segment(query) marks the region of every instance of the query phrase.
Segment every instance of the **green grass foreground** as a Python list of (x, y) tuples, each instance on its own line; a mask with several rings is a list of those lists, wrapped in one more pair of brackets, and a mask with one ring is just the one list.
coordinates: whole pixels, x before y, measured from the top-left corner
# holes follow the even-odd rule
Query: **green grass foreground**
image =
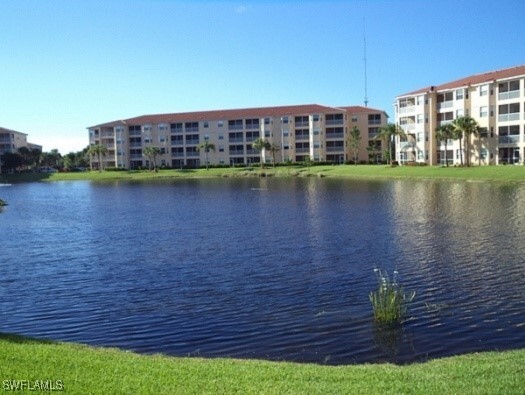
[(221, 168), (176, 170), (161, 170), (157, 172), (143, 171), (96, 171), (44, 174), (40, 173), (26, 173), (3, 175), (0, 179), (5, 182), (54, 181), (81, 180), (139, 180), (162, 179), (195, 178), (224, 178), (268, 176), (273, 177), (327, 177), (357, 179), (428, 179), (451, 180), (488, 181), (519, 182), (525, 182), (525, 166), (478, 166), (470, 167), (410, 166), (391, 167), (386, 165), (322, 165), (309, 167), (301, 166), (279, 166), (274, 168), (270, 166), (264, 168), (254, 167)]
[(480, 353), (433, 360), (428, 362), (401, 366), (389, 364), (373, 364), (338, 366), (228, 359), (179, 358), (158, 355), (141, 355), (116, 349), (91, 347), (77, 344), (51, 342), (0, 333), (0, 381), (4, 390), (10, 385), (15, 385), (17, 380), (26, 380), (29, 385), (34, 387), (35, 383), (48, 381), (53, 385), (62, 385), (66, 393), (91, 394), (126, 394), (130, 393), (151, 394), (203, 393), (218, 394), (279, 394), (286, 393), (309, 394), (341, 394), (345, 393), (372, 394), (402, 393), (431, 394), (525, 394), (525, 350)]

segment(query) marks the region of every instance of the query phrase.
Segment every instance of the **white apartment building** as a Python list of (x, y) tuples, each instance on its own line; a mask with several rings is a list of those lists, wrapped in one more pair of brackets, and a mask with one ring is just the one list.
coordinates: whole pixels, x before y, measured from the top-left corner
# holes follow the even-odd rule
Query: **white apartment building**
[[(452, 164), (459, 164), (462, 156), (469, 155), (470, 163), (476, 165), (501, 164), (524, 164), (525, 154), (525, 65), (471, 76), (436, 86), (431, 86), (398, 96), (395, 103), (395, 121), (407, 134), (408, 138), (397, 138), (396, 147), (396, 159), (401, 163), (417, 162), (432, 165), (445, 164), (445, 158)], [(448, 140), (446, 157), (444, 142), (437, 141), (435, 132), (437, 127), (449, 123), (460, 116), (470, 116), (479, 123), (479, 137), (473, 137), (469, 152), (461, 152), (459, 140)]]
[[(349, 131), (355, 126), (361, 131), (358, 161), (381, 160), (381, 143), (375, 139), (380, 127), (386, 125), (388, 116), (384, 111), (360, 106), (331, 107), (314, 104), (287, 106), (207, 111), (167, 114), (147, 115), (100, 124), (88, 128), (90, 145), (101, 144), (109, 151), (102, 160), (103, 167), (139, 168), (149, 166), (148, 159), (143, 154), (143, 148), (153, 145), (161, 150), (156, 165), (177, 168), (205, 166), (205, 153), (197, 148), (204, 140), (212, 143), (216, 148), (208, 153), (209, 165), (235, 165), (260, 163), (261, 153), (252, 147), (253, 141), (261, 137), (279, 148), (274, 154), (276, 163), (312, 161), (341, 163), (352, 160), (353, 155), (348, 144)], [(263, 151), (262, 161), (272, 164), (273, 158), (271, 152)], [(93, 157), (93, 167), (98, 168), (97, 158)]]

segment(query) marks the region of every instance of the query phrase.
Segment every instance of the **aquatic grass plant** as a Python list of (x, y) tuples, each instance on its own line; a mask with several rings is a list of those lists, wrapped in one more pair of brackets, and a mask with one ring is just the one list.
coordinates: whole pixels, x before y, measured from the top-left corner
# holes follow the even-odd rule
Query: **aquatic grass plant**
[(395, 269), (391, 280), (387, 271), (377, 268), (373, 270), (377, 276), (377, 288), (368, 295), (371, 302), (376, 323), (383, 325), (393, 325), (400, 324), (405, 317), (407, 312), (407, 305), (415, 298), (415, 292), (406, 292), (403, 287), (398, 283), (397, 278), (398, 273)]

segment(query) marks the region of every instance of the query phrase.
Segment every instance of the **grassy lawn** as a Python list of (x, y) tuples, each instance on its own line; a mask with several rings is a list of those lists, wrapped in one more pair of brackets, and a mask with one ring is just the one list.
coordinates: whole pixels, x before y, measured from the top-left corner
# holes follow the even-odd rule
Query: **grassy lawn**
[(12, 335), (0, 334), (0, 378), (4, 391), (6, 385), (16, 385), (11, 380), (27, 380), (33, 388), (37, 380), (54, 382), (58, 380), (67, 393), (117, 394), (138, 393), (170, 394), (174, 393), (249, 394), (313, 393), (326, 394), (358, 393), (363, 394), (407, 393), (428, 394), (525, 394), (525, 350), (472, 354), (433, 360), (425, 363), (400, 366), (389, 364), (375, 364), (336, 366), (228, 359), (177, 358), (160, 355), (140, 355), (115, 349), (90, 347), (77, 344), (48, 342)]
[(202, 178), (268, 176), (282, 177), (307, 176), (319, 176), (354, 179), (436, 179), (486, 181), (525, 182), (525, 166), (503, 166), (449, 167), (429, 166), (411, 167), (407, 166), (393, 167), (382, 165), (339, 165), (335, 166), (324, 165), (307, 167), (301, 166), (289, 166), (267, 167), (262, 170), (258, 167), (218, 168), (178, 170), (161, 170), (157, 173), (146, 171), (116, 171), (39, 174), (28, 173), (7, 175), (2, 175), (0, 181), (9, 182), (39, 181), (96, 180), (108, 180), (121, 179), (138, 180), (172, 178)]

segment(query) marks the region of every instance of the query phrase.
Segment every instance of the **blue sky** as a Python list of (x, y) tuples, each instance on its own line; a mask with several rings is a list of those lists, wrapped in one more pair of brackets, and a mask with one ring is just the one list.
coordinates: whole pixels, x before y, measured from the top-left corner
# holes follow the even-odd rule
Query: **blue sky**
[(384, 109), (392, 118), (394, 96), (429, 85), (438, 84), (477, 73), (525, 64), (525, 4), (524, 0), (474, 1), (453, 0), (347, 1), (223, 1), (121, 0), (7, 0), (0, 3), (0, 126), (30, 134), (29, 141), (43, 145), (46, 151), (57, 147), (62, 154), (79, 150), (88, 145), (87, 126), (144, 114), (313, 103), (328, 105), (362, 105), (365, 96), (363, 34), (366, 29), (369, 107)]

